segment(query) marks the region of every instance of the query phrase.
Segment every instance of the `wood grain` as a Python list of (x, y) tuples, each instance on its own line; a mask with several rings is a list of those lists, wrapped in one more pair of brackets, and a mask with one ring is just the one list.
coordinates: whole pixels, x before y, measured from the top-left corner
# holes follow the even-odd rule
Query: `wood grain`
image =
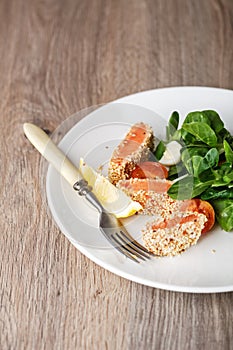
[(22, 127), (24, 122), (31, 121), (52, 132), (70, 115), (84, 108), (106, 102), (139, 91), (154, 88), (181, 85), (195, 85), (212, 86), (233, 89), (233, 0), (208, 0), (204, 1), (166, 0), (66, 0), (31, 1), (27, 0), (1, 0), (0, 5), (0, 125), (1, 129), (0, 148), (1, 173), (0, 188), (1, 201), (0, 212), (1, 235), (0, 282), (0, 349), (166, 349), (233, 349), (232, 307), (233, 303), (233, 293), (202, 295), (177, 293), (149, 288), (123, 279), (100, 268), (76, 250), (60, 232), (51, 217), (41, 190), (41, 159), (24, 137)]

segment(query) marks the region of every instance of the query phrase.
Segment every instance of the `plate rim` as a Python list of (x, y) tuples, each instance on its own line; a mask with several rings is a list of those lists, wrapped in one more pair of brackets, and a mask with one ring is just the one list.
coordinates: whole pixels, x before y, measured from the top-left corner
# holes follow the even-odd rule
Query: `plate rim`
[(209, 86), (188, 85), (183, 85), (179, 86), (173, 85), (175, 86), (171, 86), (165, 87), (148, 89), (132, 93), (132, 94), (125, 95), (114, 100), (112, 100), (106, 103), (110, 103), (117, 102), (125, 98), (129, 97), (144, 93), (156, 91), (160, 91), (174, 89), (208, 89), (229, 92), (233, 92), (233, 90), (232, 89)]

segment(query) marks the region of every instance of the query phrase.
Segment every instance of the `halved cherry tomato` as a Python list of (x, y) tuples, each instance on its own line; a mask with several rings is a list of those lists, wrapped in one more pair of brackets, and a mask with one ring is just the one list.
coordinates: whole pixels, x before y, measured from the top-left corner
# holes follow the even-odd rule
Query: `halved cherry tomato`
[(156, 179), (154, 178), (159, 178), (163, 179), (168, 177), (168, 170), (161, 164), (157, 162), (150, 161), (146, 161), (146, 162), (139, 163), (134, 169), (129, 177), (143, 179), (147, 178)]
[(188, 200), (184, 201), (181, 207), (181, 210), (184, 211), (189, 211), (201, 213), (205, 215), (207, 219), (207, 220), (202, 231), (202, 233), (208, 232), (213, 226), (215, 222), (215, 214), (214, 210), (212, 206), (209, 202), (199, 199), (190, 199), (192, 200)]

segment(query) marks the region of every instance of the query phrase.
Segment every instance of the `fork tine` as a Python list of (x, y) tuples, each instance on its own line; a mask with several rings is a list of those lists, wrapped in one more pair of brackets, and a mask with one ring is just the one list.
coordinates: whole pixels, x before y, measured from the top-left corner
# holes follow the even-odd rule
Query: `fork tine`
[(146, 260), (144, 256), (139, 252), (134, 249), (128, 240), (126, 240), (123, 238), (121, 236), (118, 232), (115, 232), (115, 235), (112, 235), (112, 236), (117, 243), (125, 250), (126, 250), (132, 255), (140, 259), (145, 261)]
[[(125, 256), (129, 258), (135, 262), (139, 263), (139, 260), (134, 256), (136, 255), (132, 255), (112, 234), (111, 239), (113, 239), (116, 244), (114, 244), (114, 248), (116, 249)], [(113, 243), (110, 239), (108, 240), (112, 243)]]
[(120, 230), (121, 234), (125, 236), (126, 238), (127, 239), (136, 247), (141, 251), (142, 251), (148, 254), (148, 258), (151, 254), (152, 255), (146, 248), (139, 243), (126, 231), (121, 230), (121, 232)]
[(136, 243), (135, 245), (134, 242), (138, 243), (135, 241), (129, 240), (129, 238), (125, 235), (124, 231), (120, 231), (120, 235), (119, 233), (117, 233), (119, 237), (126, 245), (132, 247), (130, 248), (134, 250), (133, 251), (138, 253), (140, 256), (144, 256), (145, 258), (150, 259), (150, 255), (146, 252), (138, 247)]
[(124, 246), (122, 246), (117, 250), (121, 251), (121, 253), (130, 259), (135, 262), (140, 263), (138, 259), (133, 255), (130, 253), (129, 252)]
[(104, 231), (102, 227), (100, 227), (101, 231), (104, 235), (105, 237), (113, 247), (119, 251), (120, 253), (129, 258), (135, 262), (139, 263), (139, 262), (136, 258), (136, 257), (131, 254), (123, 247), (121, 242), (112, 234), (107, 235), (105, 231)]

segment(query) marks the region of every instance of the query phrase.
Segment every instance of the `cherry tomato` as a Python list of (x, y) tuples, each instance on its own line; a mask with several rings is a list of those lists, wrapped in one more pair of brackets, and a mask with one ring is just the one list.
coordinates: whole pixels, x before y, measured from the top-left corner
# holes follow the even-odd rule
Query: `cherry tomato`
[(153, 179), (158, 178), (164, 179), (168, 177), (168, 171), (165, 166), (157, 162), (150, 161), (146, 161), (146, 162), (139, 163), (132, 172), (130, 177), (142, 179), (149, 178)]
[(209, 202), (199, 199), (193, 199), (185, 201), (184, 202), (181, 208), (182, 211), (189, 211), (201, 213), (205, 215), (207, 219), (207, 220), (202, 231), (202, 233), (208, 232), (213, 226), (215, 222), (215, 214), (214, 210), (212, 206)]

